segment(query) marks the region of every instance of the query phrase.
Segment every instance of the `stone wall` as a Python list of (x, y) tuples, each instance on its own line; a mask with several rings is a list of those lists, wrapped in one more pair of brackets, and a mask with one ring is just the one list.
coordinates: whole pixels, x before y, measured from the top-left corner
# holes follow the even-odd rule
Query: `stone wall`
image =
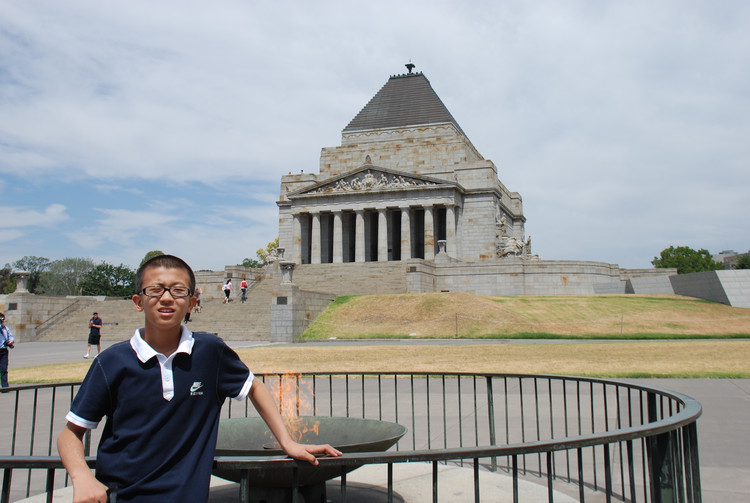
[(675, 294), (700, 298), (737, 307), (750, 308), (750, 270), (720, 270), (677, 275), (669, 277)]
[(334, 264), (307, 264), (294, 266), (293, 283), (302, 290), (315, 291), (340, 295), (405, 293), (407, 291), (406, 262), (402, 261), (383, 262), (346, 263)]
[(29, 342), (35, 340), (39, 331), (44, 329), (46, 323), (56, 316), (72, 309), (76, 310), (105, 299), (102, 297), (57, 297), (37, 295), (26, 293), (16, 293), (5, 295), (0, 295), (0, 311), (6, 315), (6, 326), (9, 326), (17, 342)]
[(750, 308), (750, 270), (721, 270), (715, 272), (720, 281), (731, 306), (737, 307)]
[(426, 174), (437, 173), (444, 170), (443, 166), (453, 166), (483, 159), (466, 136), (460, 133), (453, 124), (445, 123), (427, 126), (411, 127), (384, 128), (342, 133), (342, 146), (322, 149), (320, 159), (320, 175), (325, 178), (342, 174), (356, 166), (363, 165), (368, 154), (373, 164), (385, 167), (392, 167), (406, 172)]
[(627, 280), (630, 286), (628, 293), (643, 294), (670, 295), (675, 293), (669, 276), (656, 276), (652, 277), (644, 276), (639, 277), (633, 277)]
[(407, 262), (407, 283), (409, 293), (420, 293), (436, 291), (452, 291), (486, 295), (589, 295), (601, 293), (625, 293), (625, 281), (620, 275), (620, 270), (617, 265), (590, 261), (550, 261), (535, 259), (507, 258), (483, 262), (471, 263), (463, 263), (452, 261), (445, 263), (412, 259)]
[[(294, 270), (294, 284), (303, 290), (323, 292), (338, 295), (436, 292), (451, 291), (488, 295), (581, 295), (637, 293), (660, 294), (673, 294), (671, 287), (665, 288), (669, 281), (668, 277), (677, 272), (673, 269), (635, 270), (620, 269), (616, 264), (587, 261), (553, 261), (537, 259), (507, 258), (468, 263), (450, 259), (444, 254), (438, 254), (435, 260), (411, 259), (406, 261), (329, 264), (313, 264), (297, 265)], [(628, 290), (631, 280), (640, 291), (633, 292)]]
[(270, 342), (285, 343), (293, 343), (325, 309), (335, 299), (336, 295), (302, 290), (292, 284), (285, 284), (281, 283), (274, 293), (271, 309), (271, 325)]

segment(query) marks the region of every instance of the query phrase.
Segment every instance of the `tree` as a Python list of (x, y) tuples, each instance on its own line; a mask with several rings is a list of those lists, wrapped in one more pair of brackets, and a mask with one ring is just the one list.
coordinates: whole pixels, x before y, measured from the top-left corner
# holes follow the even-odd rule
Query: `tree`
[(241, 265), (245, 267), (257, 268), (261, 268), (268, 263), (268, 257), (275, 253), (279, 245), (279, 236), (274, 240), (269, 242), (265, 248), (259, 248), (256, 252), (257, 259), (245, 258)]
[(714, 261), (707, 249), (694, 250), (686, 246), (670, 247), (662, 250), (659, 257), (654, 257), (651, 263), (657, 268), (676, 268), (679, 274), (716, 270), (723, 269), (723, 264)]
[(12, 275), (12, 271), (8, 264), (4, 268), (0, 269), (0, 294), (7, 294), (12, 293), (15, 289), (15, 281)]
[(734, 269), (750, 269), (750, 253), (746, 254), (742, 254), (738, 256), (735, 265)]
[(244, 267), (253, 268), (261, 268), (265, 265), (264, 264), (263, 262), (255, 259), (245, 258), (242, 263), (241, 265)]
[(36, 292), (48, 295), (80, 295), (79, 284), (95, 266), (93, 259), (76, 257), (77, 258), (65, 258), (51, 262), (47, 270), (41, 273)]
[(162, 251), (158, 250), (153, 250), (146, 253), (146, 254), (139, 265), (139, 267), (141, 266), (149, 260), (157, 256), (166, 254)]
[[(42, 272), (46, 270), (50, 263), (49, 259), (44, 257), (30, 256), (25, 256), (21, 259), (16, 261), (12, 264), (6, 264), (6, 268), (10, 268), (12, 270), (20, 270), (27, 271), (31, 273), (27, 284), (27, 288), (30, 293), (34, 293), (41, 274)], [(13, 278), (13, 287), (15, 290), (15, 278)]]
[(106, 262), (102, 262), (87, 273), (85, 277), (80, 283), (80, 287), (83, 295), (101, 295), (113, 297), (129, 297), (134, 294), (136, 272), (122, 264), (115, 266)]

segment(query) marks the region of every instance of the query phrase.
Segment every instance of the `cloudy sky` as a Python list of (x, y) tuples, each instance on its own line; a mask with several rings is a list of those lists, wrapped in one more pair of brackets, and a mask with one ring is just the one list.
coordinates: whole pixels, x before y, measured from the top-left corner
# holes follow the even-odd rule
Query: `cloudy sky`
[(0, 0), (0, 266), (29, 254), (50, 258), (83, 257), (136, 267), (145, 253), (155, 248), (184, 257), (197, 269), (219, 269), (239, 262), (276, 237), (280, 176), (290, 171), (318, 172), (320, 148), (340, 145), (341, 131), (378, 90), (410, 60), (422, 71), (480, 153), (497, 165), (501, 182), (521, 194), (535, 253), (547, 259), (595, 260), (632, 268), (650, 268), (652, 258), (669, 245), (744, 252), (750, 250), (750, 2), (743, 0), (563, 1), (297, 1), (183, 0), (102, 2), (98, 0)]

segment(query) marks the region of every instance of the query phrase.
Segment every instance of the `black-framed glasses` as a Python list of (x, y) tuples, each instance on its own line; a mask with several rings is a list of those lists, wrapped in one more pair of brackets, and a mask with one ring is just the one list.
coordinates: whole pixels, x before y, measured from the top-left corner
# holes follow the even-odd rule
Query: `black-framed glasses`
[(166, 287), (156, 285), (154, 286), (149, 286), (142, 289), (139, 293), (148, 296), (146, 297), (158, 298), (162, 297), (165, 291), (168, 291), (173, 298), (176, 299), (188, 297), (192, 295), (192, 292), (189, 288), (180, 286)]

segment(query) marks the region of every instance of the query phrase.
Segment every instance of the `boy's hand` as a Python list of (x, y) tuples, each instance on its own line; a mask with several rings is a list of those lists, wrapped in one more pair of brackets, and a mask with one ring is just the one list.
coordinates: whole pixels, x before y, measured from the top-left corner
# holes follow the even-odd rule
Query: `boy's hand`
[(92, 476), (90, 477), (84, 477), (80, 480), (74, 481), (74, 494), (73, 503), (107, 503), (108, 499), (107, 492), (109, 488)]
[(295, 459), (308, 462), (315, 466), (319, 465), (316, 455), (326, 455), (334, 457), (340, 456), (342, 453), (328, 444), (322, 445), (317, 445), (301, 444), (294, 442), (285, 449), (286, 454)]

